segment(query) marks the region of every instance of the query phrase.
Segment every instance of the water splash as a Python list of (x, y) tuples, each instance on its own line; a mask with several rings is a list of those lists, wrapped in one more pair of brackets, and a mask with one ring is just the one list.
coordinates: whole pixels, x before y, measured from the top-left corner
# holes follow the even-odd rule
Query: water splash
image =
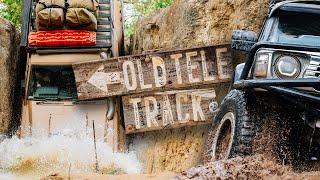
[[(0, 172), (2, 172), (10, 175), (12, 174), (22, 176), (38, 175), (38, 177), (54, 173), (68, 174), (69, 172), (73, 174), (80, 173), (90, 173), (95, 172), (95, 161), (93, 139), (88, 135), (69, 130), (61, 133), (50, 136), (39, 133), (36, 133), (29, 137), (19, 138), (16, 136), (4, 139), (0, 144)], [(136, 156), (133, 152), (125, 153), (119, 153), (113, 152), (112, 147), (102, 140), (97, 140), (97, 150), (99, 167), (100, 173), (106, 173), (110, 174), (117, 173), (139, 173), (143, 170)]]

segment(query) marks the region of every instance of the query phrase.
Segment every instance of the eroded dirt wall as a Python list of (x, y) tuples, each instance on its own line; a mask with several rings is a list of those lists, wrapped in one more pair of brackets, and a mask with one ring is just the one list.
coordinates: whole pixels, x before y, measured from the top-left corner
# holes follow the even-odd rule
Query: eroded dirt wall
[(14, 91), (16, 83), (16, 72), (18, 56), (18, 50), (17, 46), (18, 44), (18, 40), (17, 32), (14, 26), (9, 22), (5, 20), (0, 18), (0, 135), (8, 132), (9, 128), (9, 124), (12, 117), (14, 97)]
[[(203, 152), (205, 148), (205, 144), (210, 126), (208, 125), (198, 125), (200, 126), (185, 127), (177, 129), (168, 129), (142, 133), (131, 135), (127, 137), (128, 142), (130, 151), (135, 151), (143, 166), (145, 173), (151, 173), (168, 172), (166, 171), (175, 172), (180, 172), (194, 166), (202, 163)], [(217, 95), (217, 101), (220, 102), (226, 93), (229, 86), (230, 85), (226, 83), (221, 85), (218, 87), (214, 87)]]
[[(265, 16), (267, 15), (268, 7), (268, 0), (175, 0), (172, 6), (155, 13), (151, 17), (146, 17), (140, 20), (137, 26), (136, 32), (133, 38), (133, 45), (132, 49), (135, 54), (154, 49), (160, 49), (164, 50), (216, 44), (230, 42), (232, 29), (246, 29), (258, 32)], [(206, 126), (189, 127), (171, 130), (165, 130), (145, 133), (134, 135), (128, 138), (129, 145), (129, 149), (137, 152), (144, 166), (146, 173), (166, 171), (173, 171), (178, 172), (184, 170), (202, 163), (202, 156), (207, 136), (210, 126)], [(217, 89), (218, 99), (220, 100), (226, 95), (229, 85), (226, 84)], [(235, 64), (244, 60), (242, 59), (234, 59)]]
[(258, 32), (265, 16), (266, 16), (268, 9), (268, 0), (175, 0), (171, 7), (160, 11), (149, 17), (146, 17), (140, 20), (137, 26), (133, 41), (133, 53), (140, 53), (147, 50), (154, 49), (167, 49), (200, 46), (229, 42), (231, 37), (232, 30), (237, 29), (246, 29)]

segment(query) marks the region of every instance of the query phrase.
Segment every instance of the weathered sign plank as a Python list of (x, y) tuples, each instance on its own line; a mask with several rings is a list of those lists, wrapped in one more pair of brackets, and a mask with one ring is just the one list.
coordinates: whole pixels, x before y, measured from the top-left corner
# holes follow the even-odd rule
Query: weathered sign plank
[(136, 94), (136, 93), (156, 91), (174, 90), (203, 85), (230, 81), (232, 72), (230, 45), (220, 45), (214, 46), (179, 50), (163, 52), (158, 52), (141, 55), (120, 57), (106, 60), (93, 61), (84, 63), (74, 64), (73, 67), (75, 75), (79, 100), (85, 100), (103, 98), (118, 95)]
[(126, 134), (148, 131), (172, 128), (211, 123), (214, 114), (218, 108), (218, 104), (216, 100), (216, 94), (214, 89), (200, 89), (196, 90), (190, 90), (172, 91), (141, 94), (131, 95), (122, 97)]

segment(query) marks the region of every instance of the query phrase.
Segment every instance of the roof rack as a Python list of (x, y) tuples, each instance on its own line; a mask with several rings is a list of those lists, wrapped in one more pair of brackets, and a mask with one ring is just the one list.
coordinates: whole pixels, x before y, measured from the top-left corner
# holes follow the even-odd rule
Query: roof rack
[(82, 49), (82, 51), (92, 49), (111, 49), (112, 45), (113, 24), (111, 16), (111, 0), (99, 0), (99, 11), (97, 20), (98, 22), (98, 26), (96, 34), (96, 46), (80, 47), (28, 47), (28, 37), (30, 32), (36, 31), (35, 22), (36, 16), (34, 12), (37, 3), (36, 0), (24, 0), (24, 8), (22, 26), (22, 34), (20, 46), (22, 50), (29, 52), (30, 51), (46, 50), (50, 49), (55, 51), (59, 51), (64, 50), (66, 53), (70, 50), (74, 51), (76, 49)]

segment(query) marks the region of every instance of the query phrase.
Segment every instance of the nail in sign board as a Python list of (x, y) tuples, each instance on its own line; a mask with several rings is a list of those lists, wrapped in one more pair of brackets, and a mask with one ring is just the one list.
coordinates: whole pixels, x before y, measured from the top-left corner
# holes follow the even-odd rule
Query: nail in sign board
[[(211, 123), (214, 115), (218, 108), (216, 98), (216, 94), (214, 89), (197, 89), (195, 90), (186, 90), (149, 93), (131, 95), (122, 97), (125, 126), (126, 135), (127, 134), (164, 129), (176, 128), (195, 125)], [(213, 108), (209, 106), (213, 104), (217, 105)]]
[(76, 64), (73, 65), (75, 76), (79, 100), (86, 100), (104, 98), (112, 96), (134, 94), (145, 92), (151, 92), (182, 89), (205, 85), (230, 81), (232, 72), (230, 45), (218, 45), (205, 47), (153, 53), (141, 55), (127, 56), (104, 60), (100, 60)]

